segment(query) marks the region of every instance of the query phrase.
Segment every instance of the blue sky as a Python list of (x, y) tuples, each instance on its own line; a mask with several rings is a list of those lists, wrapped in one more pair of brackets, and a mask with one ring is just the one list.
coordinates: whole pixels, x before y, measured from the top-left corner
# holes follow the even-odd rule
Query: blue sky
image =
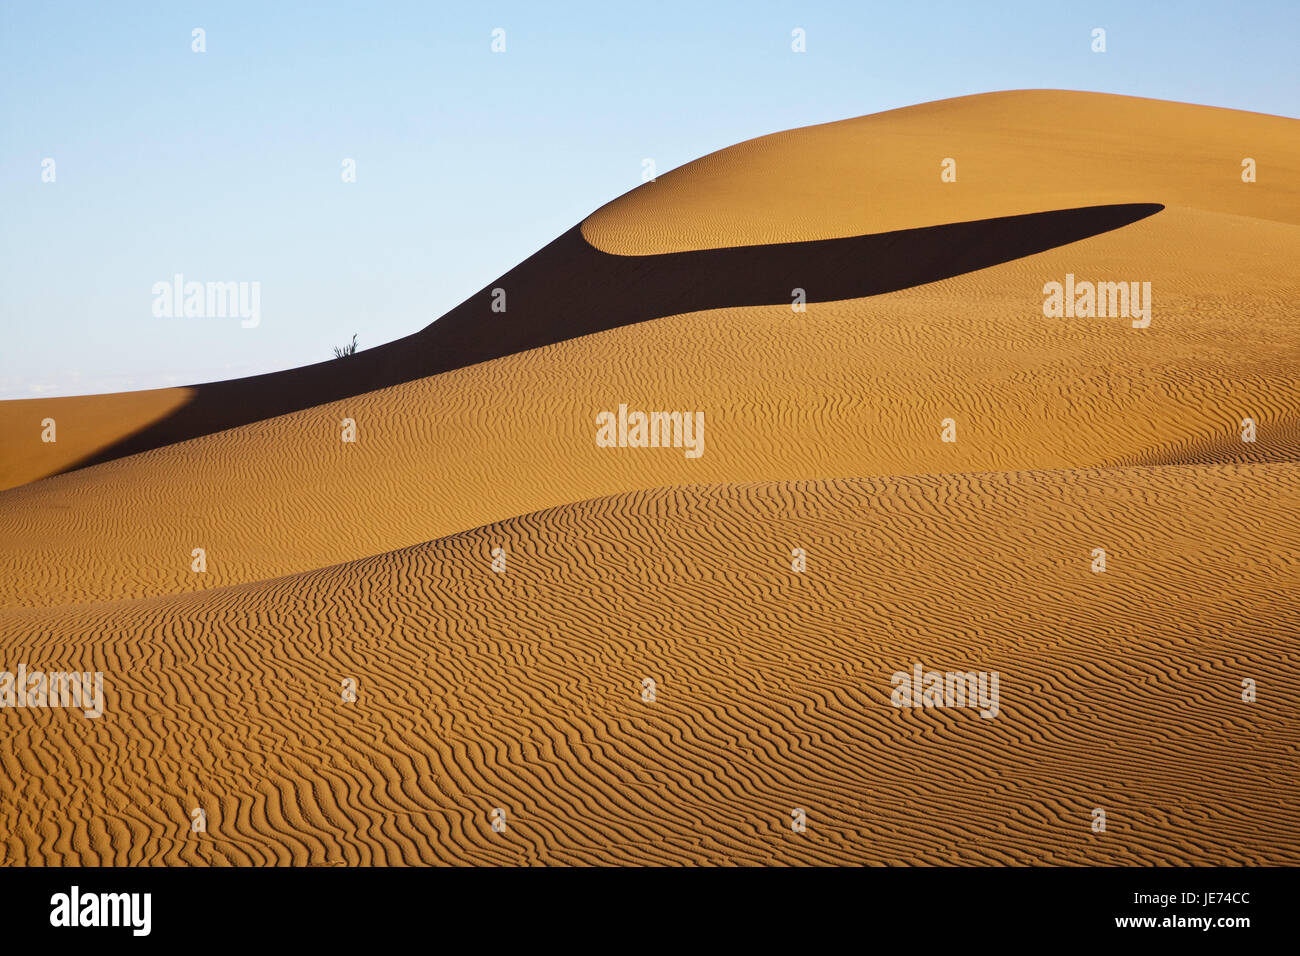
[[(364, 349), (420, 329), (609, 200), (639, 184), (644, 156), (662, 172), (719, 148), (765, 133), (969, 93), (1047, 87), (1115, 92), (1296, 116), (1300, 3), (763, 3), (312, 3), (2, 3), (0, 15), (0, 309), (7, 347), (0, 354), (0, 398), (91, 393), (229, 378), (319, 361), (356, 332)], [(261, 324), (245, 329), (236, 318), (161, 318), (154, 315), (152, 286), (180, 272), (188, 279), (260, 282)], [(1089, 50), (1094, 26), (1107, 29), (1107, 53)], [(807, 53), (791, 53), (791, 30), (807, 32)], [(491, 53), (491, 31), (506, 30), (506, 53)], [(343, 159), (356, 160), (356, 183), (341, 182)], [(191, 51), (193, 28), (205, 30), (206, 53)], [(41, 182), (45, 158), (54, 158), (56, 180)]]

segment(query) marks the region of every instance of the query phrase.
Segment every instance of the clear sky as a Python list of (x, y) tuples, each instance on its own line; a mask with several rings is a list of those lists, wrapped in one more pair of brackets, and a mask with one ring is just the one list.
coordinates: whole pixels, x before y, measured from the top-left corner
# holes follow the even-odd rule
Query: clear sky
[[(1295, 116), (1300, 112), (1300, 0), (1234, 4), (1218, 2), (846, 3), (689, 2), (497, 3), (47, 2), (0, 0), (0, 322), (0, 398), (91, 393), (229, 378), (322, 360), (356, 332), (364, 349), (420, 329), (611, 199), (640, 183), (643, 157), (653, 158), (660, 173), (717, 149), (765, 133), (964, 94), (1016, 88), (1068, 88), (1131, 94)], [(155, 317), (153, 285), (178, 273), (190, 280), (260, 282), (260, 324), (245, 329), (237, 318)], [(1107, 53), (1090, 51), (1094, 27), (1107, 30)], [(791, 52), (791, 30), (806, 30), (807, 53)], [(492, 53), (492, 30), (505, 29), (506, 52)], [(205, 30), (206, 53), (191, 51), (195, 27)], [(342, 182), (343, 160), (356, 160), (356, 182)], [(41, 181), (45, 159), (54, 159), (55, 182)]]

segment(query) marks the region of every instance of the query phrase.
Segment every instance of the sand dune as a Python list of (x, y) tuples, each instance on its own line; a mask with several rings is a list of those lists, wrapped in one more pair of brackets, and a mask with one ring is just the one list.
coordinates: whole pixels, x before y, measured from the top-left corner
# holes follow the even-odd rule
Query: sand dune
[[(0, 460), (0, 489), (16, 486), (75, 468), (105, 448), (114, 447), (135, 429), (142, 429), (166, 419), (189, 401), (192, 391), (183, 387), (118, 393), (105, 396), (24, 399), (0, 402), (0, 443), (6, 452)], [(54, 427), (53, 441), (43, 440), (51, 419)]]
[[(80, 465), (104, 461), (636, 321), (709, 308), (764, 303), (764, 297), (727, 300), (725, 277), (739, 272), (751, 280), (770, 279), (788, 302), (787, 287), (802, 283), (812, 302), (877, 293), (880, 288), (833, 290), (797, 263), (734, 254), (735, 263), (653, 261), (619, 265), (609, 255), (646, 257), (739, 246), (817, 241), (1109, 204), (1159, 204), (1300, 224), (1300, 135), (1294, 119), (1130, 97), (1063, 91), (1013, 91), (945, 100), (831, 124), (788, 131), (733, 146), (676, 169), (616, 200), (441, 319), (412, 336), (357, 354), (343, 368), (332, 362), (226, 382), (196, 385), (184, 393), (186, 401), (160, 422), (153, 407), (175, 404), (174, 389), (142, 406), (140, 397), (101, 396), (43, 400), (38, 415), (77, 421), (111, 414), (120, 422), (116, 434), (95, 430), (97, 445), (73, 458), (42, 453), (23, 467), (0, 465), (0, 489)], [(30, 442), (37, 408), (0, 402), (0, 442), (18, 447)], [(919, 282), (957, 274), (951, 236), (918, 257), (935, 265)], [(868, 248), (833, 273), (890, 276), (873, 266), (877, 249)], [(506, 288), (511, 306), (505, 315), (492, 310), (492, 288)], [(939, 162), (957, 159), (957, 182), (941, 183)], [(1257, 182), (1241, 182), (1241, 161), (1248, 156), (1258, 164)], [(893, 262), (919, 259), (911, 250)]]
[[(978, 272), (877, 297), (808, 305), (805, 314), (775, 305), (679, 315), (583, 337), (85, 469), (0, 494), (0, 604), (11, 606), (129, 598), (259, 580), (380, 553), (547, 507), (642, 488), (683, 484), (1178, 462), (1180, 449), (1199, 462), (1208, 447), (1223, 461), (1294, 460), (1300, 402), (1300, 329), (1293, 320), (1300, 227), (1169, 208), (1124, 228)], [(1145, 278), (1154, 285), (1154, 317), (1150, 328), (1135, 331), (1124, 319), (1045, 319), (1042, 283), (1067, 274)], [(670, 449), (622, 450), (595, 447), (595, 414), (624, 402), (639, 408), (704, 410), (706, 451), (696, 460)], [(1247, 416), (1259, 423), (1257, 442), (1242, 443), (1238, 423)], [(359, 441), (343, 445), (339, 421), (355, 419)], [(208, 552), (207, 574), (190, 571), (195, 546)], [(942, 420), (957, 420), (957, 443), (940, 442)]]
[[(1144, 203), (1080, 207), (838, 239), (674, 253), (634, 261), (593, 248), (575, 227), (493, 284), (420, 333), (349, 357), (345, 363), (329, 362), (246, 378), (155, 392), (45, 400), (0, 409), (0, 431), (17, 443), (33, 444), (33, 421), (70, 420), (78, 430), (71, 454), (34, 451), (6, 473), (15, 483), (103, 462), (365, 392), (537, 348), (588, 334), (687, 311), (788, 302), (792, 281), (811, 286), (810, 301), (829, 301), (881, 294), (992, 266), (1124, 226), (1160, 211), (1160, 204)], [(119, 421), (117, 433), (98, 426), (105, 421)], [(169, 414), (154, 414), (153, 406), (165, 406)]]
[[(943, 100), (843, 121), (773, 134), (732, 146), (671, 171), (601, 208), (583, 224), (583, 235), (598, 248), (625, 256), (841, 236), (1095, 204), (1152, 202), (1295, 224), (1300, 223), (1300, 126), (1290, 118), (1141, 98), (1055, 90), (1020, 90)], [(1256, 160), (1257, 182), (1242, 183), (1242, 159)], [(941, 182), (941, 162), (956, 160), (956, 182)]]
[[(0, 848), (5, 863), (1278, 863), (1297, 863), (1297, 517), (1300, 488), (1299, 170), (1300, 122), (1275, 117), (1098, 94), (1026, 91), (962, 98), (766, 137), (702, 158), (614, 201), (425, 331), (343, 361), (184, 390), (0, 403), (0, 667), (103, 670), (109, 695), (102, 719), (62, 710), (0, 710)], [(889, 675), (915, 663), (1003, 674), (1001, 714), (892, 708)], [(598, 447), (595, 416), (618, 407), (704, 412), (704, 452)], [(1152, 319), (1045, 317), (1044, 283), (1065, 278), (1151, 283)], [(59, 444), (37, 445), (44, 416), (58, 418)], [(939, 182), (943, 156), (958, 158), (958, 182)], [(1240, 182), (1241, 157), (1258, 160), (1259, 182)], [(490, 289), (509, 292), (506, 315), (491, 312)], [(205, 835), (188, 829), (195, 806), (209, 813)], [(808, 571), (789, 570), (794, 547), (808, 549)], [(792, 808), (807, 810), (808, 832), (790, 831)], [(1106, 809), (1108, 833), (1090, 831), (1092, 809)], [(505, 807), (509, 829), (495, 834), (488, 814)], [(345, 677), (359, 681), (357, 702), (339, 699)], [(1109, 553), (1104, 575), (1089, 570), (1095, 547)], [(1241, 701), (1242, 679), (1258, 681), (1258, 702)], [(654, 704), (639, 699), (642, 678), (658, 682)], [(807, 289), (807, 311), (791, 310), (792, 288)], [(355, 420), (358, 441), (340, 441), (342, 419)], [(489, 568), (496, 547), (506, 549), (506, 574)], [(207, 571), (192, 571), (192, 549), (206, 549)]]
[[(1042, 472), (716, 486), (641, 492), (561, 507), (423, 545), (301, 575), (209, 592), (71, 609), (4, 611), (7, 655), (30, 663), (105, 671), (108, 713), (97, 722), (62, 710), (6, 713), (12, 745), (0, 757), (0, 828), (7, 863), (818, 863), (1298, 863), (1296, 705), (1300, 666), (1294, 612), (1300, 481), (1294, 464)], [(904, 710), (890, 706), (890, 673), (913, 665), (1001, 672), (1001, 714), (989, 720), (970, 710)], [(1107, 573), (1088, 570), (1093, 546), (1109, 548)], [(506, 574), (490, 571), (492, 547), (508, 550)], [(1259, 682), (1257, 703), (1240, 701), (1242, 678)], [(207, 833), (189, 832), (194, 807), (207, 810)], [(790, 571), (791, 548), (807, 549), (807, 571)], [(339, 699), (345, 677), (358, 678), (357, 702)], [(807, 833), (790, 830), (792, 808), (806, 810)], [(1107, 833), (1090, 831), (1094, 808), (1107, 811)], [(644, 677), (657, 681), (655, 702), (640, 699)], [(506, 832), (493, 832), (490, 813), (505, 808)]]

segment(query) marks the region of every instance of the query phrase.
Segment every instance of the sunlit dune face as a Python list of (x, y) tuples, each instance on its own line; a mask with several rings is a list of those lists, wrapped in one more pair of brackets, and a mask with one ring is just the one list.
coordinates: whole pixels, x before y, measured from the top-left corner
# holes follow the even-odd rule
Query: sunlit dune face
[[(720, 151), (663, 174), (597, 210), (582, 225), (586, 240), (606, 252), (633, 255), (840, 237), (1096, 204), (1153, 202), (1300, 224), (1300, 124), (1286, 118), (1131, 97), (1064, 91), (1016, 91), (945, 100), (844, 121), (768, 135)], [(1255, 160), (1256, 181), (1248, 186), (1241, 179), (1243, 159)]]
[(131, 392), (46, 399), (27, 399), (0, 402), (0, 445), (6, 452), (0, 460), (0, 491), (65, 471), (128, 436), (164, 418), (187, 402), (192, 394), (189, 388), (166, 388)]

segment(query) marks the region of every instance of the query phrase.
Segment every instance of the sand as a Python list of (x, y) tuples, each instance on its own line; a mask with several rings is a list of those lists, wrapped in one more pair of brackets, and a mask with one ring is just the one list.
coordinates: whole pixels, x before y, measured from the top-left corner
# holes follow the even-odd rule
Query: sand
[(116, 393), (105, 396), (81, 396), (66, 398), (35, 398), (0, 402), (0, 443), (6, 452), (0, 462), (0, 489), (22, 485), (50, 475), (74, 469), (105, 447), (110, 447), (135, 428), (143, 428), (164, 420), (188, 402), (191, 392), (183, 387)]
[[(970, 97), (766, 137), (704, 158), (616, 200), (501, 280), (519, 305), (493, 321), (482, 295), (403, 343), (336, 363), (184, 391), (0, 403), (7, 490), (0, 493), (0, 668), (103, 670), (108, 706), (98, 721), (67, 710), (0, 709), (0, 848), (7, 863), (1297, 863), (1296, 585), (1300, 340), (1293, 318), (1300, 239), (1296, 120), (1096, 94), (1031, 91)], [(941, 669), (999, 671), (1001, 713), (891, 707), (890, 674), (919, 662)], [(790, 308), (779, 264), (861, 255), (876, 250), (848, 282), (905, 276), (919, 249), (940, 279)], [(705, 452), (596, 447), (595, 415), (618, 406), (705, 412)], [(1065, 277), (1151, 282), (1153, 319), (1044, 317), (1042, 284)], [(982, 268), (990, 226), (953, 224), (1119, 203), (1159, 204), (1123, 225), (1071, 233), (1078, 216), (1052, 215), (1025, 232), (1040, 250)], [(775, 249), (777, 274), (748, 300), (743, 259), (697, 251), (868, 235), (923, 230), (880, 244)], [(60, 448), (42, 463), (32, 447), (45, 414), (58, 415)], [(958, 157), (958, 183), (939, 183), (939, 157)], [(1259, 183), (1240, 182), (1241, 155), (1259, 160)], [(355, 419), (358, 442), (340, 442), (341, 419)], [(190, 831), (194, 807), (207, 809), (207, 832)], [(1258, 681), (1259, 700), (1242, 702), (1242, 679)], [(807, 571), (790, 570), (794, 547), (808, 550)], [(1090, 571), (1095, 547), (1107, 549), (1107, 572)], [(791, 831), (791, 809), (807, 811), (807, 832)], [(1257, 422), (1257, 442), (1241, 442), (1242, 418)], [(192, 549), (206, 549), (207, 572), (191, 571)], [(344, 678), (358, 680), (357, 701), (340, 700)], [(1091, 831), (1093, 809), (1107, 811), (1107, 833)], [(956, 421), (957, 442), (940, 441), (943, 419)], [(505, 549), (506, 573), (492, 572), (493, 548)]]
[[(999, 92), (946, 100), (757, 138), (700, 158), (604, 206), (583, 223), (583, 235), (602, 250), (624, 255), (645, 255), (718, 246), (808, 240), (1103, 203), (1154, 202), (1295, 224), (1300, 222), (1300, 127), (1290, 118), (1149, 99), (1067, 91), (1033, 90)], [(1256, 183), (1244, 184), (1240, 177), (1244, 158), (1256, 160)], [(941, 182), (941, 163), (956, 160), (956, 182)]]

